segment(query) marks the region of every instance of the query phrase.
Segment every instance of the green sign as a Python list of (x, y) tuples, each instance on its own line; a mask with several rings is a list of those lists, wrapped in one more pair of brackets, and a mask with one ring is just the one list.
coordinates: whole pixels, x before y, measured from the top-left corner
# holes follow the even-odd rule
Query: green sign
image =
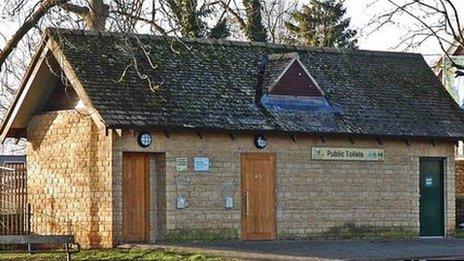
[(316, 160), (329, 160), (352, 161), (384, 161), (384, 149), (366, 148), (340, 148), (318, 147), (312, 147), (311, 152), (311, 159)]

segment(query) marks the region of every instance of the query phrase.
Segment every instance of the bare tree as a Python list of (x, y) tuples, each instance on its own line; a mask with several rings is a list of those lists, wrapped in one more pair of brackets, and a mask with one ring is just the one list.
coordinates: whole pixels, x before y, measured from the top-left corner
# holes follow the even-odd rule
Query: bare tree
[(4, 114), (12, 99), (22, 77), (36, 48), (41, 42), (42, 31), (47, 27), (86, 28), (92, 30), (105, 30), (131, 32), (135, 32), (137, 28), (144, 28), (149, 25), (150, 30), (155, 33), (166, 34), (166, 31), (161, 24), (166, 25), (162, 17), (158, 18), (154, 14), (162, 7), (155, 5), (155, 1), (141, 0), (89, 0), (5, 0), (0, 5), (0, 24), (5, 25), (17, 25), (17, 29), (10, 26), (3, 26), (0, 30), (0, 85), (2, 92), (0, 98), (0, 114)]
[(448, 0), (377, 0), (371, 6), (388, 3), (390, 8), (381, 14), (375, 17), (369, 24), (375, 31), (390, 24), (394, 24), (403, 19), (408, 19), (413, 22), (413, 26), (406, 31), (401, 40), (396, 47), (402, 47), (406, 49), (414, 48), (419, 46), (430, 40), (435, 40), (438, 44), (443, 53), (450, 61), (455, 68), (462, 70), (464, 68), (454, 62), (449, 51), (449, 47), (454, 47), (456, 48), (464, 46), (464, 40), (461, 14), (464, 10), (460, 10), (458, 1)]
[(235, 26), (235, 30), (231, 30), (235, 33), (234, 37), (238, 39), (246, 39), (252, 41), (261, 41), (280, 42), (286, 32), (284, 27), (282, 26), (289, 15), (298, 6), (298, 1), (276, 0), (219, 0), (211, 2), (214, 4), (219, 4), (230, 16), (231, 26)]
[[(277, 42), (285, 32), (281, 30), (283, 22), (290, 11), (296, 8), (296, 0), (293, 4), (283, 0), (111, 0), (5, 0), (0, 5), (0, 24), (18, 24), (17, 28), (12, 30), (9, 26), (0, 30), (0, 83), (2, 92), (0, 106), (0, 113), (6, 109), (34, 52), (41, 40), (42, 31), (48, 26), (97, 30), (106, 30), (122, 32), (137, 32), (142, 31), (165, 35), (197, 37), (225, 38), (230, 36), (234, 27), (238, 28), (232, 38), (246, 38), (260, 41), (266, 38), (273, 42)], [(269, 33), (265, 38), (261, 35), (265, 32)]]
[(297, 7), (299, 6), (299, 2), (297, 1), (270, 0), (263, 3), (263, 17), (264, 23), (267, 29), (269, 42), (274, 43), (282, 43), (284, 39), (290, 38), (288, 36), (289, 32), (285, 26), (285, 21), (288, 21), (290, 18), (292, 13), (296, 11)]
[(92, 30), (105, 30), (129, 32), (134, 32), (138, 29), (150, 27), (150, 32), (162, 34), (175, 34), (179, 31), (181, 36), (202, 37), (210, 36), (219, 38), (227, 36), (227, 31), (226, 19), (221, 19), (211, 29), (207, 26), (207, 22), (200, 19), (212, 18), (209, 1), (205, 0), (201, 5), (194, 0), (110, 0), (106, 1), (100, 0), (36, 0), (32, 1), (20, 0), (7, 0), (0, 4), (0, 23), (14, 21), (21, 24), (11, 35), (9, 30), (0, 30), (0, 35), (4, 40), (4, 44), (0, 48), (0, 67), (2, 79), (2, 90), (12, 94), (28, 62), (40, 40), (41, 31), (48, 26), (54, 26), (72, 28), (86, 28)]

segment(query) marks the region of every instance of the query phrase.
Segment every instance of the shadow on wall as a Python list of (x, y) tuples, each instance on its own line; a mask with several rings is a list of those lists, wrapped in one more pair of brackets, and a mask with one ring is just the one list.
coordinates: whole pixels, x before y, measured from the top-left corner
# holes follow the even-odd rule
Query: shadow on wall
[[(104, 185), (101, 181), (102, 176), (99, 171), (99, 166), (101, 166), (101, 161), (99, 153), (100, 149), (100, 133), (97, 126), (92, 120), (91, 128), (91, 132), (90, 139), (88, 139), (86, 146), (90, 151), (89, 159), (90, 161), (88, 174), (90, 178), (89, 184), (90, 188), (90, 205), (89, 212), (90, 223), (88, 235), (89, 240), (92, 247), (100, 247), (102, 242), (102, 238), (100, 234), (100, 217), (102, 216), (99, 211), (99, 203), (101, 202), (101, 198), (98, 195), (101, 191)], [(96, 171), (91, 171), (95, 169)]]
[[(28, 140), (31, 144), (34, 151), (38, 150), (41, 146), (44, 140), (44, 139), (49, 133), (50, 128), (58, 117), (58, 112), (49, 112), (45, 115), (41, 116), (39, 121), (37, 118), (32, 120), (30, 124), (32, 124), (35, 126), (28, 126), (28, 128), (32, 128), (36, 129), (38, 125), (40, 127), (39, 131), (34, 131), (33, 136), (34, 137), (30, 137), (30, 133), (28, 129)], [(46, 120), (45, 122), (43, 121), (46, 116)]]
[[(56, 198), (52, 195), (46, 195), (46, 198), (43, 204), (34, 204), (35, 200), (27, 199), (31, 202), (32, 212), (31, 228), (33, 233), (44, 234), (51, 234), (56, 233), (56, 231), (59, 227), (55, 211)], [(58, 117), (58, 113), (50, 113), (43, 115), (39, 118), (33, 118), (28, 127), (28, 141), (33, 150), (36, 151), (40, 150), (43, 143), (46, 139), (46, 136), (49, 135), (50, 128)], [(46, 187), (33, 189), (32, 193), (46, 193)], [(36, 173), (36, 175), (40, 175), (44, 179), (46, 174), (41, 169), (41, 173)], [(28, 182), (28, 197), (30, 196), (31, 190)], [(28, 162), (32, 159), (28, 157), (27, 160), (27, 164), (30, 168), (31, 164)], [(31, 154), (28, 150), (27, 154)], [(33, 131), (29, 131), (31, 128)]]
[(30, 164), (30, 177), (31, 183), (28, 182), (28, 188), (31, 204), (33, 208), (33, 228), (35, 233), (74, 234), (81, 245), (88, 247), (108, 247), (110, 237), (109, 228), (106, 224), (108, 216), (108, 202), (105, 198), (111, 190), (111, 182), (106, 174), (108, 170), (107, 163), (110, 159), (108, 143), (102, 142), (106, 137), (98, 128), (90, 117), (83, 117), (72, 111), (60, 111), (58, 112), (49, 112), (45, 115), (38, 116), (31, 122), (29, 131), (31, 135), (29, 140), (28, 149)]

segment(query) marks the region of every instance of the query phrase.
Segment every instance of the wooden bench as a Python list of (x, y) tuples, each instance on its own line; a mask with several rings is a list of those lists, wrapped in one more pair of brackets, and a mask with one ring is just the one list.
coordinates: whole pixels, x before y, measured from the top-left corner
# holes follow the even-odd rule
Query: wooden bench
[[(76, 243), (73, 235), (0, 235), (0, 244), (9, 245), (27, 245), (27, 252), (31, 254), (43, 252), (62, 253), (66, 253), (66, 257), (68, 261), (71, 261), (71, 254), (80, 251), (80, 244)], [(33, 244), (64, 244), (64, 250), (56, 250), (52, 251), (48, 250), (33, 250)]]

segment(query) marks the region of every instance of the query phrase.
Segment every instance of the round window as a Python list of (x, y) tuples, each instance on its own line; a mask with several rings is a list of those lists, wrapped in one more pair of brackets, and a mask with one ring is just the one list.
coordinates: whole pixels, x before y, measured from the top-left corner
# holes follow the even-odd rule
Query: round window
[(255, 138), (254, 143), (256, 147), (256, 148), (260, 149), (264, 149), (267, 145), (267, 140), (265, 136), (263, 135), (265, 134), (257, 134)]
[(147, 132), (143, 132), (138, 135), (138, 143), (140, 146), (145, 148), (151, 145), (152, 141), (152, 136), (148, 133)]

